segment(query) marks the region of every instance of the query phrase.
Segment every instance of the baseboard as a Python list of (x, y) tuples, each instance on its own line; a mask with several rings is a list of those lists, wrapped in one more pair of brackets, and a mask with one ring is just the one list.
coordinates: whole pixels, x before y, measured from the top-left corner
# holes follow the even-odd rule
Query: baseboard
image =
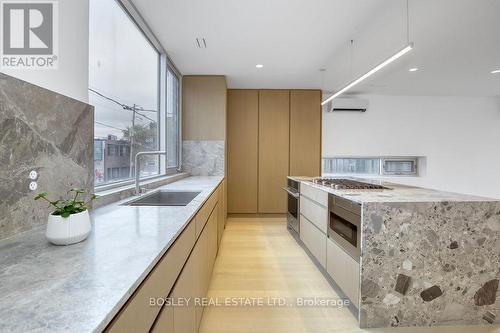
[(286, 214), (281, 214), (261, 213), (228, 213), (228, 218), (286, 218)]

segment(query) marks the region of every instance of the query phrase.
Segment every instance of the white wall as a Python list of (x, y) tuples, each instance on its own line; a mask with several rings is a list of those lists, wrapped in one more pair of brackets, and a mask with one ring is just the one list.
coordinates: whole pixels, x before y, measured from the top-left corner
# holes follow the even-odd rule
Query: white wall
[(50, 70), (14, 69), (2, 70), (2, 72), (67, 96), (86, 102), (88, 101), (88, 47), (89, 19), (88, 0), (59, 0), (59, 65), (57, 70)]
[(342, 156), (426, 156), (426, 174), (417, 178), (392, 178), (393, 181), (443, 190), (500, 198), (500, 98), (486, 98), (368, 95), (361, 97), (369, 99), (370, 105), (367, 113), (323, 113), (323, 157)]

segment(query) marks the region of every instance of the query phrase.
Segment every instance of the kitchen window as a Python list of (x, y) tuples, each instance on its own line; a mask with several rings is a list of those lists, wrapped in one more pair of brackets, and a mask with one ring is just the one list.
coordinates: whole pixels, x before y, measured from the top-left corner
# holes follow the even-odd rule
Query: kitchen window
[(135, 156), (138, 152), (145, 151), (168, 150), (168, 156), (143, 156), (140, 161), (140, 178), (151, 178), (166, 174), (167, 169), (176, 169), (179, 164), (179, 128), (180, 124), (179, 97), (180, 74), (174, 70), (175, 66), (169, 62), (172, 69), (167, 71), (166, 55), (157, 41), (150, 38), (151, 34), (143, 29), (135, 14), (127, 11), (127, 0), (90, 0), (89, 21), (89, 103), (95, 107), (94, 146), (100, 148), (94, 159), (94, 178), (96, 187), (113, 183), (131, 182), (135, 174)]
[(323, 160), (323, 165), (324, 173), (343, 174), (352, 174), (375, 175), (379, 175), (380, 171), (380, 159), (376, 158), (327, 158)]
[(323, 174), (338, 175), (352, 175), (375, 176), (418, 176), (418, 157), (335, 157), (331, 158), (323, 158)]

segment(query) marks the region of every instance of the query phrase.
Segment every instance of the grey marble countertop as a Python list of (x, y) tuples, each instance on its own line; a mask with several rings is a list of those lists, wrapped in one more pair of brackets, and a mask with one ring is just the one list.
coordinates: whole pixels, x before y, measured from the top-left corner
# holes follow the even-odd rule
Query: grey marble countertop
[(89, 238), (81, 243), (69, 246), (56, 246), (49, 244), (44, 235), (44, 228), (37, 229), (0, 241), (0, 332), (87, 332), (103, 330), (154, 266), (221, 181), (223, 177), (190, 177), (161, 187), (162, 189), (203, 191), (191, 203), (184, 207), (174, 207), (170, 206), (156, 207), (121, 206), (125, 200), (99, 208), (91, 213), (93, 230)]
[(313, 183), (311, 177), (291, 177), (290, 178), (339, 196), (359, 203), (370, 202), (460, 202), (479, 202), (500, 201), (496, 199), (442, 191), (393, 183), (380, 180), (350, 177), (334, 177), (337, 178), (344, 178), (382, 185), (390, 189), (380, 190), (341, 190)]

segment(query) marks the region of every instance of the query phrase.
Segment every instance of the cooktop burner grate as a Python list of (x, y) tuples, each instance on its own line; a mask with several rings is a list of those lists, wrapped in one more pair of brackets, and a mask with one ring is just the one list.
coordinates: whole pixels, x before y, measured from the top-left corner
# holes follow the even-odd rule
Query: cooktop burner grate
[(313, 183), (317, 184), (331, 187), (337, 189), (356, 189), (371, 190), (375, 190), (390, 189), (381, 185), (352, 180), (351, 179), (333, 178), (317, 178), (313, 179)]

